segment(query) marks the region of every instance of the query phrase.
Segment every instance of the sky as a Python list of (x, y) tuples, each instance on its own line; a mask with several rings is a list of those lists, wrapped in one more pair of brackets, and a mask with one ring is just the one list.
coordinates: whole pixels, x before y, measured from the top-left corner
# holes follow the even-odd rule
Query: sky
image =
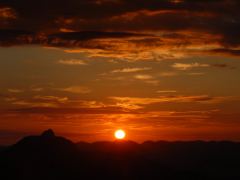
[(65, 136), (76, 142), (81, 141), (89, 142), (107, 140), (114, 140), (113, 134), (115, 130), (120, 128), (125, 130), (127, 134), (126, 138), (138, 142), (149, 140), (167, 140), (171, 141), (180, 140), (225, 140), (240, 141), (240, 18), (240, 1), (236, 0), (98, 0), (0, 0), (0, 144), (10, 144), (15, 142), (25, 135), (38, 134), (43, 130), (51, 128), (59, 135)]

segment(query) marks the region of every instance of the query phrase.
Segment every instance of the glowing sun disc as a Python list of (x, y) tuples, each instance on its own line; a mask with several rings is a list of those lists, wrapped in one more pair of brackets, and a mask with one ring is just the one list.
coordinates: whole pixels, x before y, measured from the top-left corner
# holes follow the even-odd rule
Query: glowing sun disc
[(116, 131), (115, 132), (114, 134), (116, 139), (124, 139), (126, 135), (124, 131), (120, 129)]

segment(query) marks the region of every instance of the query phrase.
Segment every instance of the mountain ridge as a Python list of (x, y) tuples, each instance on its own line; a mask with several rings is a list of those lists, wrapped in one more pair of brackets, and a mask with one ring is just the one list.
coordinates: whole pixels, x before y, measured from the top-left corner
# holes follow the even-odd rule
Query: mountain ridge
[(56, 136), (53, 130), (50, 129), (45, 131), (39, 136), (28, 136), (22, 139), (14, 145), (10, 146), (0, 153), (0, 167), (3, 171), (0, 175), (0, 179), (22, 179), (26, 180), (35, 179), (60, 179), (109, 179), (166, 179), (173, 180), (181, 178), (188, 180), (193, 179), (203, 179), (207, 180), (218, 179), (240, 179), (239, 171), (240, 167), (240, 143), (229, 142), (225, 141), (218, 142), (214, 141), (208, 142), (201, 141), (181, 142), (182, 141), (174, 142), (160, 141), (156, 142), (150, 141), (141, 144), (131, 141), (118, 141), (108, 142), (108, 141), (89, 143), (84, 142), (74, 143), (64, 137)]

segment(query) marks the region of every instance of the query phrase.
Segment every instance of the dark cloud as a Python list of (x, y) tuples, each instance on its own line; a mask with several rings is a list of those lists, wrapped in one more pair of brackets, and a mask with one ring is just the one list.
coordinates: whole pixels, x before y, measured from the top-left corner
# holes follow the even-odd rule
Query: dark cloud
[(225, 68), (230, 67), (226, 64), (213, 64), (210, 66), (220, 68)]
[(151, 35), (133, 33), (127, 32), (113, 32), (95, 31), (91, 31), (69, 32), (62, 33), (48, 34), (50, 35), (38, 33), (39, 34), (25, 30), (5, 29), (0, 29), (0, 45), (3, 46), (8, 46), (24, 44), (36, 44), (54, 46), (67, 46), (65, 47), (74, 46), (80, 46), (80, 47), (84, 46), (83, 44), (79, 44), (79, 42), (92, 40), (97, 39), (106, 39), (111, 38), (118, 39), (118, 38), (139, 37), (149, 36)]
[[(35, 1), (29, 0), (0, 0), (0, 7), (3, 13), (6, 12), (4, 16), (13, 18), (6, 18), (3, 24), (0, 23), (0, 45), (4, 46), (14, 44), (41, 44), (53, 46), (85, 46), (77, 42), (95, 39), (134, 37), (144, 35), (146, 31), (151, 31), (151, 33), (160, 35), (168, 34), (163, 38), (170, 38), (179, 42), (183, 37), (181, 45), (187, 40), (178, 32), (198, 33), (197, 37), (204, 36), (218, 36), (217, 42), (223, 48), (221, 53), (225, 53), (238, 55), (240, 50), (232, 50), (240, 45), (240, 41), (238, 37), (240, 36), (240, 14), (239, 10), (240, 2), (236, 0), (208, 0), (204, 1), (196, 0), (197, 1), (186, 0), (177, 2), (169, 0), (155, 1), (157, 0), (133, 0), (129, 1), (125, 0), (53, 0), (39, 0)], [(188, 38), (188, 44), (194, 44), (194, 40)], [(221, 50), (215, 50), (217, 54)], [(18, 29), (25, 29), (23, 32)], [(229, 49), (223, 52), (225, 48)], [(213, 43), (216, 43), (214, 38)], [(149, 42), (145, 41), (147, 45)]]
[(233, 49), (226, 48), (222, 48), (218, 49), (214, 49), (209, 52), (223, 54), (227, 54), (235, 56), (239, 56), (240, 54), (240, 50), (238, 49)]
[(34, 37), (34, 33), (29, 31), (23, 30), (7, 29), (0, 29), (0, 45), (3, 46), (9, 46), (13, 45), (20, 44), (32, 43), (32, 38)]
[(65, 40), (71, 40), (84, 41), (94, 39), (117, 38), (135, 37), (138, 36), (145, 36), (142, 34), (131, 33), (123, 32), (109, 32), (91, 31), (83, 31), (79, 32), (73, 32), (61, 33), (53, 34), (47, 37), (50, 39), (52, 39), (59, 38)]

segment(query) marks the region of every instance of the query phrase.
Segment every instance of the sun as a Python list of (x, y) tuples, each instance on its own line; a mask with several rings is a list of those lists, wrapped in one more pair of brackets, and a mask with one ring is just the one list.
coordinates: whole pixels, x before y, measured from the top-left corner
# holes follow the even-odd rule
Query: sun
[(124, 131), (121, 129), (117, 130), (116, 130), (114, 134), (115, 138), (121, 140), (119, 139), (124, 139), (126, 135), (125, 131)]

